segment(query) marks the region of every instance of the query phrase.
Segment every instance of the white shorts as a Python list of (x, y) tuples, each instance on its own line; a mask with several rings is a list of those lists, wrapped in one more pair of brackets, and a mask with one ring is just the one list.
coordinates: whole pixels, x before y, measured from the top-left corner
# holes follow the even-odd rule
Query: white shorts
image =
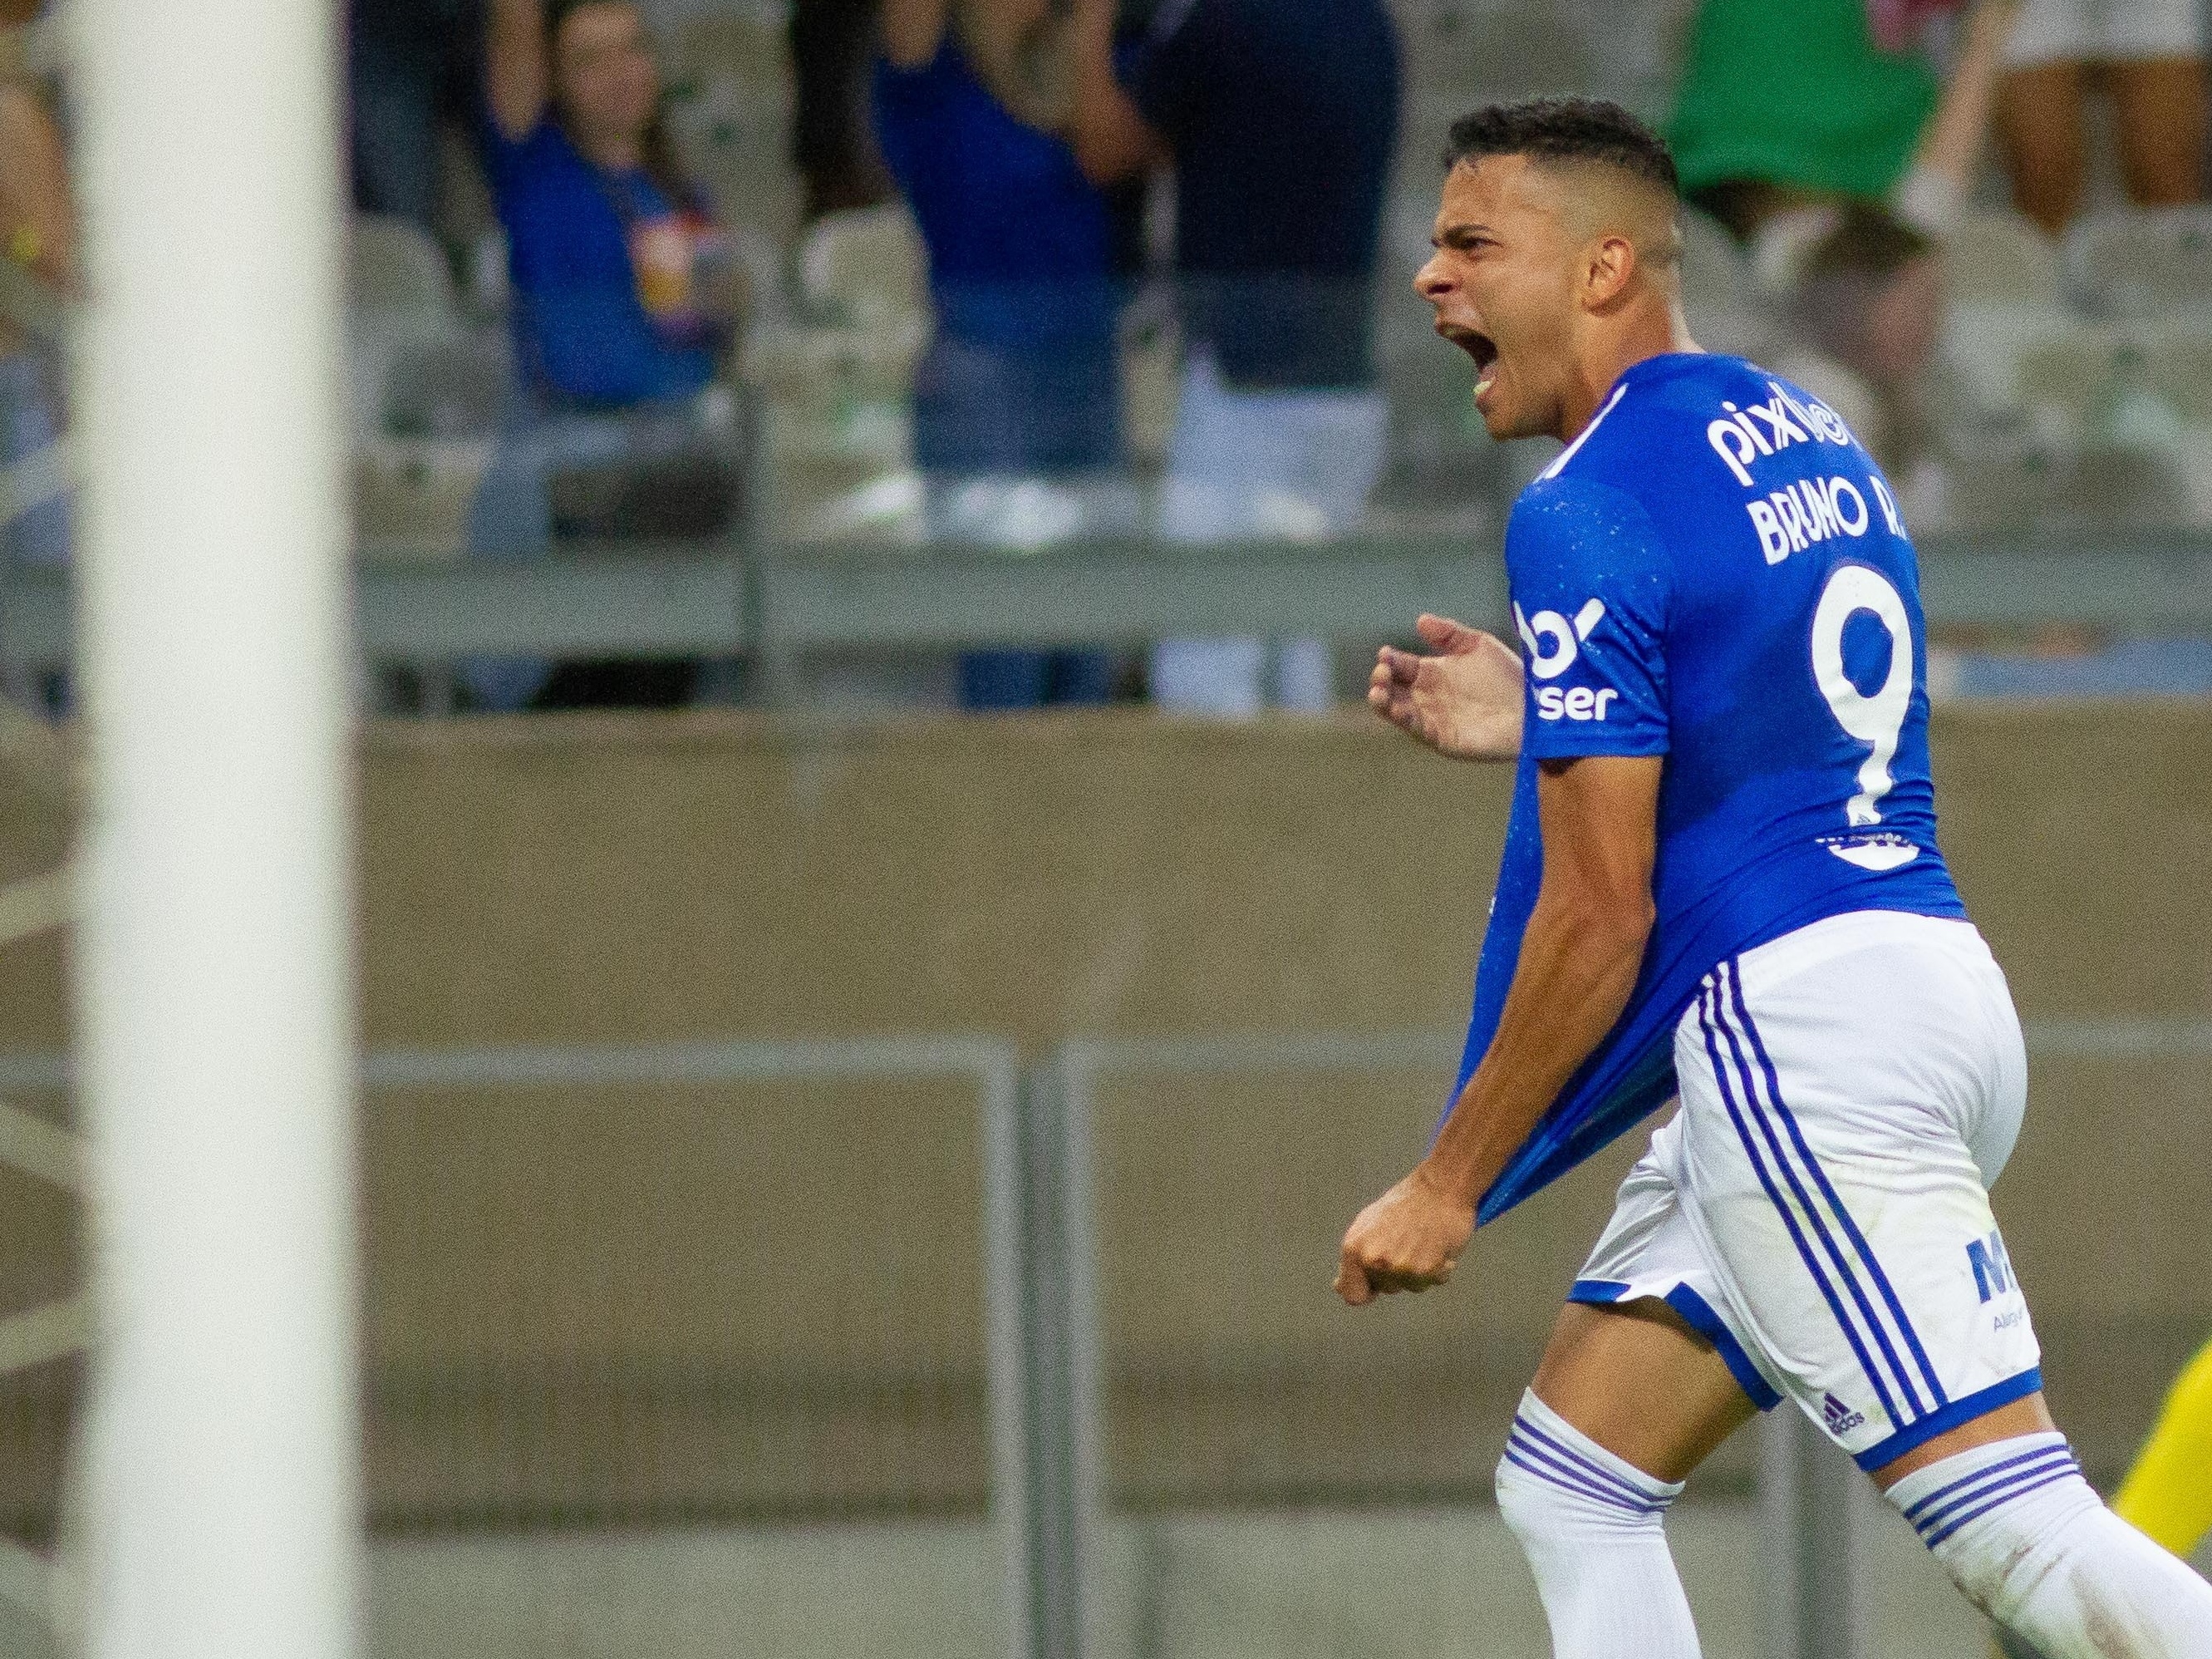
[(1877, 1469), (1929, 1439), (2039, 1388), (2039, 1347), (1986, 1194), (2016, 1140), (2026, 1099), (2026, 1053), (2005, 980), (1978, 932), (1966, 921), (1868, 910), (1818, 921), (1722, 964), (1707, 978), (1674, 1036), (1680, 1106), (1624, 1182), (1613, 1218), (1571, 1297), (1591, 1304), (1662, 1298), (1712, 1344), (1761, 1410), (1790, 1395), (1866, 1469)]
[(2200, 55), (2203, 46), (2203, 25), (2197, 0), (2026, 0), (2007, 38), (2002, 57), (2007, 67), (2021, 68), (2054, 62), (2111, 63)]

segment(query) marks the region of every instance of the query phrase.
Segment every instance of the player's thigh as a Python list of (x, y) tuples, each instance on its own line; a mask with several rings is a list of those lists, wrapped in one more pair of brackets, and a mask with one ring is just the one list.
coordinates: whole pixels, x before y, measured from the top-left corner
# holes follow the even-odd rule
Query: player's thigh
[(2130, 198), (2144, 206), (2171, 205), (2197, 201), (2202, 194), (2203, 149), (2206, 129), (2205, 67), (2199, 58), (2178, 57), (2114, 63), (2106, 71), (2114, 106), (2124, 178)]
[(1720, 1443), (1757, 1413), (1720, 1355), (1662, 1303), (1648, 1299), (1598, 1306), (1571, 1303), (1561, 1310), (1532, 1386), (1537, 1396), (1582, 1433), (1649, 1475), (1669, 1482), (1683, 1480)]
[(2056, 234), (2071, 216), (2081, 198), (2086, 168), (2083, 109), (2085, 72), (2080, 63), (2063, 60), (2032, 64), (2008, 71), (1999, 87), (1997, 131), (2016, 207), (2046, 229)]

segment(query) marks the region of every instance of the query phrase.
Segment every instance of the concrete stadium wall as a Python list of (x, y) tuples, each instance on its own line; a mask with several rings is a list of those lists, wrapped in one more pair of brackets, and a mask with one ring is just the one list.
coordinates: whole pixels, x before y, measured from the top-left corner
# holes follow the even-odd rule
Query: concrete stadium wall
[[(1223, 728), (1106, 714), (818, 728), (709, 715), (392, 726), (368, 738), (362, 764), (365, 1019), (370, 1044), (434, 1047), (975, 1030), (1008, 1034), (1038, 1053), (1064, 1034), (1449, 1030), (1462, 1023), (1506, 803), (1502, 774), (1439, 762), (1358, 718)], [(380, 1091), (368, 1105), (363, 1154), (376, 1504), (388, 1525), (972, 1509), (982, 1492), (976, 1103), (957, 1086), (915, 1085)], [(1627, 1144), (1486, 1234), (1449, 1291), (1354, 1316), (1327, 1294), (1335, 1238), (1349, 1215), (1417, 1155), (1448, 1079), (1413, 1070), (1389, 1075), (1111, 1084), (1097, 1108), (1114, 1486), (1137, 1503), (1452, 1495), (1483, 1490), (1509, 1409), (1633, 1146)], [(2144, 704), (1944, 710), (1935, 732), (1946, 849), (2028, 1018), (2212, 1018), (2212, 708)], [(2170, 1370), (2212, 1324), (2212, 1133), (2205, 1058), (2038, 1058), (2028, 1128), (1996, 1201), (2045, 1337), (2052, 1398), (2097, 1469), (2124, 1461)], [(26, 1050), (65, 1040), (60, 951), (50, 944), (0, 954), (0, 1028)], [(24, 1470), (49, 1469), (60, 1376), (20, 1379), (0, 1413)], [(51, 1277), (52, 1224), (10, 1220), (6, 1242), (33, 1278)], [(35, 1510), (43, 1476), (0, 1474), (0, 1502)]]

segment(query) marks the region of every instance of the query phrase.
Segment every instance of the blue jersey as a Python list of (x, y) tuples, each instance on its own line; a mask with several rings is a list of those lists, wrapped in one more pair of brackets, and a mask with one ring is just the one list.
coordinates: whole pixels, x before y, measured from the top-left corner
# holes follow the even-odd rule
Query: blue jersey
[(1866, 908), (1962, 918), (1965, 913), (1938, 848), (1928, 752), (1925, 641), (1914, 555), (1893, 498), (1875, 464), (1831, 409), (1741, 359), (1684, 353), (1647, 359), (1623, 374), (1587, 428), (1518, 499), (1505, 541), (1509, 580), (1524, 656), (1527, 700), (1516, 790), (1459, 1080), (1462, 1090), (1495, 1035), (1542, 875), (1536, 780), (1542, 762), (1584, 756), (1662, 756), (1654, 886), (1656, 921), (1628, 1006), (1484, 1196), (1480, 1215), (1491, 1220), (1593, 1154), (1674, 1096), (1672, 1031), (1702, 977), (1720, 961), (1826, 916)]

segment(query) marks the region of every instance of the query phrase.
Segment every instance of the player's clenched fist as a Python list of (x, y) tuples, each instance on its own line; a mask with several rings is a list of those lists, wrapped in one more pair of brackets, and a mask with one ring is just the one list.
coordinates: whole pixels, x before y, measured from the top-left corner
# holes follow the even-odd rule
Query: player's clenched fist
[(1473, 1206), (1447, 1190), (1419, 1167), (1358, 1215), (1344, 1238), (1334, 1290), (1350, 1306), (1364, 1306), (1377, 1296), (1395, 1291), (1419, 1291), (1446, 1282), (1474, 1229)]

